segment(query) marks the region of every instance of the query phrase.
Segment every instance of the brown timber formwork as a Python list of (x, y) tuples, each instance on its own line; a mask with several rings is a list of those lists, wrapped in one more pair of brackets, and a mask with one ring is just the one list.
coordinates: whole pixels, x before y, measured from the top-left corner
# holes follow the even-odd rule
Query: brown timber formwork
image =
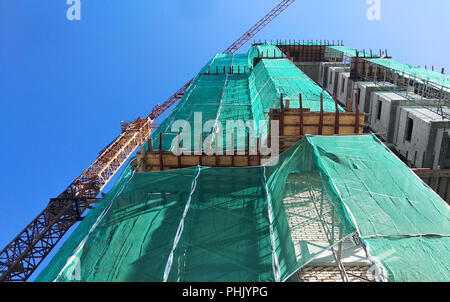
[(139, 163), (138, 172), (153, 172), (164, 171), (197, 166), (214, 167), (238, 167), (261, 166), (262, 160), (268, 158), (268, 156), (256, 155), (249, 155), (248, 153), (245, 155), (207, 155), (203, 153), (200, 155), (191, 154), (193, 155), (183, 155), (178, 156), (169, 151), (157, 152), (159, 151), (146, 151), (143, 147), (137, 154), (136, 163)]
[[(280, 130), (280, 154), (300, 140), (305, 134), (316, 135), (346, 135), (363, 134), (365, 113), (323, 112), (312, 112), (307, 109), (288, 109), (283, 106), (283, 110), (273, 108), (270, 112), (270, 120), (279, 120)], [(197, 166), (216, 167), (240, 167), (259, 166), (271, 156), (264, 156), (258, 153), (255, 155), (251, 154), (247, 151), (243, 154), (208, 155), (203, 152), (193, 153), (188, 155), (184, 154), (178, 156), (170, 151), (153, 151), (150, 147), (148, 152), (143, 147), (137, 154), (135, 165), (139, 165), (137, 172), (153, 172), (170, 170)], [(149, 146), (153, 146), (151, 140), (149, 140)], [(303, 119), (303, 123), (299, 122)]]
[[(320, 96), (320, 112), (311, 112), (309, 108), (303, 108), (302, 95), (299, 93), (299, 105), (300, 109), (291, 109), (289, 100), (284, 98), (281, 93), (280, 100), (280, 109), (270, 109), (269, 116), (270, 130), (274, 120), (278, 121), (279, 125), (279, 155), (288, 149), (306, 135), (348, 135), (363, 134), (364, 128), (365, 113), (355, 112), (340, 112), (336, 97), (334, 95), (335, 107), (335, 112), (324, 112), (323, 107), (323, 95)], [(194, 153), (177, 155), (170, 151), (162, 151), (162, 136), (160, 133), (158, 151), (153, 151), (153, 144), (151, 139), (149, 139), (149, 149), (147, 152), (143, 147), (137, 154), (137, 159), (134, 165), (139, 165), (137, 172), (153, 172), (171, 170), (196, 166), (219, 167), (238, 167), (261, 166), (263, 160), (270, 158), (270, 155), (263, 156), (259, 153), (261, 143), (258, 138), (255, 145), (258, 146), (254, 152), (247, 150), (245, 152), (229, 154), (218, 155), (216, 151), (214, 155), (208, 155), (203, 150), (198, 150)], [(273, 133), (269, 132), (268, 143), (271, 142)], [(203, 145), (202, 135), (200, 139), (199, 147)], [(250, 136), (247, 137), (248, 146), (250, 146)], [(357, 105), (357, 96), (355, 93), (355, 100)], [(178, 146), (181, 140), (178, 136)], [(232, 133), (231, 141), (234, 141)], [(231, 149), (234, 150), (233, 144)]]
[(363, 134), (365, 114), (363, 113), (335, 112), (313, 112), (303, 109), (271, 109), (269, 114), (271, 123), (274, 120), (278, 120), (280, 129), (280, 153), (283, 152), (302, 138), (305, 134), (314, 135), (342, 135)]
[(276, 45), (288, 58), (292, 58), (296, 62), (321, 62), (325, 60), (325, 51), (326, 45), (305, 45), (297, 44), (291, 45)]

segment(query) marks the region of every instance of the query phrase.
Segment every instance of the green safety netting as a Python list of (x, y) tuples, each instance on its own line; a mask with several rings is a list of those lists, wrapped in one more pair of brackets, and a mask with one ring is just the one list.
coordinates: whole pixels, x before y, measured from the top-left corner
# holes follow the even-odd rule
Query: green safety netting
[(318, 168), (311, 145), (304, 139), (282, 155), (274, 166), (239, 168), (203, 168), (199, 167), (154, 173), (135, 173), (128, 167), (113, 189), (101, 202), (98, 207), (89, 213), (38, 277), (37, 281), (284, 281), (300, 268), (322, 252), (355, 232), (352, 223), (346, 219), (345, 210)]
[(326, 173), (330, 183), (348, 211), (349, 217), (358, 229), (370, 255), (385, 268), (384, 279), (391, 281), (450, 281), (450, 208), (438, 195), (417, 177), (415, 173), (411, 170), (374, 136), (350, 136), (337, 138), (321, 137), (309, 137), (308, 141), (312, 144), (319, 159), (320, 169)]
[(450, 213), (448, 205), (442, 200), (373, 135), (333, 137), (308, 136), (281, 155), (275, 165), (246, 168), (193, 168), (153, 173), (134, 173), (128, 168), (114, 188), (83, 221), (66, 242), (48, 266), (38, 277), (38, 281), (283, 281), (322, 252), (353, 234), (356, 230), (380, 278), (390, 281), (448, 281), (450, 277)]
[[(323, 94), (323, 109), (327, 112), (335, 112), (335, 103), (332, 97), (317, 85), (305, 74), (288, 59), (263, 59), (253, 70), (249, 77), (249, 85), (254, 119), (262, 119), (267, 118), (270, 108), (280, 108), (280, 98), (282, 93), (285, 101), (290, 100), (290, 108), (299, 108), (299, 94), (302, 93), (302, 104), (303, 108), (308, 108), (312, 111), (320, 111), (320, 95)], [(338, 108), (341, 112), (345, 110), (338, 106)]]
[(249, 66), (253, 69), (255, 66), (255, 58), (271, 57), (272, 58), (285, 58), (286, 56), (276, 45), (270, 44), (264, 44), (262, 45), (257, 45), (249, 49), (248, 54), (247, 53), (248, 58), (248, 62)]
[(370, 55), (370, 52), (366, 52), (358, 50), (357, 49), (344, 46), (327, 46), (325, 49), (325, 57), (328, 58), (334, 58), (338, 56), (342, 56), (343, 55), (351, 58), (356, 57), (357, 51), (360, 58), (366, 58), (379, 57), (379, 55), (375, 54)]
[[(381, 279), (392, 281), (450, 281), (449, 207), (407, 167), (373, 136), (324, 137), (308, 136), (280, 156), (275, 165), (245, 168), (210, 168), (200, 167), (153, 173), (133, 173), (130, 163), (115, 186), (85, 218), (37, 279), (42, 281), (283, 281), (318, 255), (357, 231)], [(283, 58), (263, 60), (253, 68), (254, 48), (245, 55), (219, 55), (209, 62), (209, 66), (247, 64), (251, 74), (197, 75), (185, 95), (152, 136), (154, 149), (158, 149), (158, 135), (163, 133), (163, 150), (169, 150), (177, 132), (170, 129), (177, 120), (187, 120), (192, 126), (195, 112), (202, 112), (202, 123), (208, 120), (225, 124), (227, 120), (267, 120), (270, 108), (280, 108), (280, 96), (290, 100), (290, 108), (298, 108), (298, 94), (303, 93), (303, 107), (318, 112), (320, 95), (324, 95), (324, 111), (335, 111), (334, 100), (288, 60)], [(205, 138), (213, 129), (205, 129), (202, 134)], [(197, 149), (199, 143), (194, 141), (191, 149)]]
[[(248, 145), (246, 138), (248, 134), (253, 138), (257, 137), (265, 139), (268, 129), (269, 112), (271, 108), (280, 108), (281, 93), (290, 103), (290, 108), (299, 108), (299, 96), (301, 92), (303, 108), (308, 108), (312, 111), (320, 111), (320, 95), (323, 94), (324, 104), (324, 111), (335, 112), (335, 103), (331, 96), (318, 86), (306, 75), (289, 60), (281, 57), (283, 55), (275, 45), (258, 45), (250, 49), (247, 55), (218, 55), (209, 62), (191, 84), (186, 93), (171, 113), (152, 136), (154, 151), (159, 149), (159, 134), (162, 133), (163, 137), (162, 150), (172, 150), (178, 147), (173, 145), (179, 129), (172, 130), (175, 121), (184, 120), (190, 122), (192, 135), (191, 150), (199, 150), (198, 132), (195, 136), (194, 122), (195, 112), (202, 112), (202, 123), (213, 120), (219, 122), (223, 130), (221, 141), (224, 150), (230, 149), (231, 144), (227, 145), (227, 131), (232, 131), (236, 128), (226, 127), (226, 122), (240, 120), (244, 122), (253, 121), (254, 130), (250, 131), (248, 127), (245, 128), (244, 138), (233, 135), (234, 142), (233, 147), (238, 152)], [(251, 64), (250, 74), (204, 74), (210, 66), (216, 66), (213, 64), (226, 64), (227, 68), (233, 64), (247, 60), (248, 62), (253, 61), (258, 52), (264, 52), (267, 48), (269, 53), (274, 49), (278, 49), (280, 59), (263, 59), (254, 69)], [(202, 134), (203, 141), (215, 132), (213, 127), (207, 127)], [(215, 148), (216, 140), (212, 138), (211, 148)], [(265, 121), (264, 129), (260, 129), (260, 121)], [(189, 150), (181, 141), (181, 149)], [(344, 111), (339, 105), (338, 109), (342, 112)], [(228, 142), (232, 137), (228, 135)]]
[(287, 45), (287, 46), (294, 45), (321, 46), (328, 46), (330, 43), (324, 41), (324, 42), (318, 40), (314, 41), (306, 41), (302, 40), (302, 41), (297, 40), (290, 41), (292, 40), (283, 40), (285, 41), (280, 41), (277, 43), (271, 43), (274, 44), (282, 46)]
[[(227, 128), (227, 121), (241, 121), (246, 122), (253, 119), (248, 86), (248, 76), (243, 74), (232, 74), (228, 75), (203, 75), (196, 78), (193, 82), (180, 102), (160, 126), (152, 135), (154, 150), (159, 150), (159, 134), (162, 133), (162, 150), (172, 150), (178, 147), (173, 145), (174, 140), (177, 140), (177, 133), (181, 131), (176, 122), (183, 120), (189, 122), (191, 133), (191, 148), (180, 139), (181, 150), (199, 150), (200, 138), (199, 132), (202, 132), (202, 142), (214, 133), (215, 126), (222, 125), (222, 138), (223, 150), (227, 149), (227, 130), (232, 131), (237, 128), (231, 126)], [(235, 150), (243, 149), (242, 144), (238, 144), (238, 137), (235, 133), (233, 137)], [(258, 135), (246, 128), (245, 135), (250, 133), (255, 137)], [(213, 141), (212, 148), (215, 148), (215, 141)], [(243, 141), (246, 145), (247, 140), (244, 137)], [(205, 142), (202, 149), (205, 150)], [(210, 125), (204, 124), (209, 121)], [(220, 133), (220, 129), (216, 132)], [(228, 136), (230, 140), (232, 136)]]
[(232, 74), (243, 73), (248, 73), (251, 65), (248, 64), (248, 58), (247, 54), (216, 54), (216, 56), (205, 66), (201, 69), (200, 73), (207, 73), (208, 71), (212, 74), (220, 74), (224, 73), (230, 73), (230, 67), (232, 67)]
[(411, 77), (414, 77), (425, 82), (450, 89), (450, 76), (437, 72), (414, 66), (391, 59), (383, 59), (366, 59), (373, 63), (383, 67), (388, 68), (398, 73), (403, 73)]

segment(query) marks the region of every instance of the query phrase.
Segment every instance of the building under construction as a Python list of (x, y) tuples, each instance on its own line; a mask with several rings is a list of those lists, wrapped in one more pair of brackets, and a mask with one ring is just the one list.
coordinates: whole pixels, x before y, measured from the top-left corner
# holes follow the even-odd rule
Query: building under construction
[[(377, 52), (360, 50), (344, 46), (342, 41), (275, 41), (255, 41), (247, 52), (235, 53), (241, 45), (235, 44), (225, 52), (214, 57), (198, 72), (197, 76), (147, 118), (123, 124), (123, 134), (100, 154), (99, 159), (62, 194), (50, 202), (48, 207), (0, 255), (0, 274), (3, 281), (25, 281), (72, 225), (81, 222), (37, 279), (41, 281), (439, 281), (450, 281), (450, 212), (449, 205), (450, 151), (448, 104), (450, 100), (450, 78), (446, 74), (405, 64), (390, 58), (386, 50)], [(124, 162), (125, 169), (111, 191), (97, 199), (97, 195)], [(153, 123), (160, 113), (176, 103), (174, 110), (159, 124)], [(283, 1), (285, 7), (293, 1)], [(126, 162), (136, 149), (136, 155)]]

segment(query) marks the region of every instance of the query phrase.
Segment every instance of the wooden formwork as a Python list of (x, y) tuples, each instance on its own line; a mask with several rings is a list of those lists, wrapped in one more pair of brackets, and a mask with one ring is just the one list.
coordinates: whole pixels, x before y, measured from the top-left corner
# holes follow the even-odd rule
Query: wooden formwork
[[(280, 98), (280, 109), (271, 109), (269, 113), (270, 125), (276, 120), (279, 124), (279, 133), (277, 134), (279, 138), (279, 154), (285, 151), (306, 135), (350, 135), (363, 134), (365, 114), (358, 112), (339, 112), (336, 97), (334, 97), (336, 112), (323, 112), (323, 96), (320, 97), (320, 111), (313, 112), (306, 108), (302, 108), (302, 97), (300, 93), (299, 97), (301, 109), (293, 109), (289, 108), (289, 101), (284, 102), (282, 94)], [(172, 152), (166, 151), (162, 151), (162, 136), (160, 132), (159, 139), (159, 151), (153, 151), (151, 139), (149, 143), (149, 150), (142, 149), (137, 154), (138, 172), (153, 172), (184, 168), (196, 166), (223, 167), (244, 167), (259, 166), (271, 157), (270, 155), (262, 156), (258, 147), (262, 144), (258, 139), (256, 143), (257, 149), (255, 155), (247, 150), (242, 154), (207, 155), (205, 152), (176, 155)], [(268, 142), (269, 146), (273, 135), (273, 133), (269, 132)], [(250, 144), (250, 137), (247, 137), (248, 147)]]
[(276, 46), (284, 52), (288, 58), (292, 58), (296, 61), (301, 62), (323, 62), (325, 53), (326, 45), (313, 45), (291, 44), (285, 45), (281, 44)]
[(323, 112), (323, 95), (320, 99), (320, 112), (312, 112), (308, 109), (302, 109), (302, 98), (300, 94), (300, 109), (290, 109), (288, 103), (283, 103), (283, 96), (281, 96), (280, 105), (280, 109), (271, 109), (269, 113), (270, 122), (277, 120), (279, 124), (280, 153), (282, 153), (306, 135), (344, 135), (363, 134), (364, 127), (365, 113), (361, 113), (357, 110), (356, 112), (339, 112), (336, 97), (334, 96), (336, 112)]
[[(280, 110), (271, 110), (270, 114), (271, 120), (278, 120), (280, 129), (280, 150), (283, 152), (298, 141), (305, 135), (346, 135), (363, 134), (365, 114), (361, 113), (356, 114), (347, 112), (336, 113), (330, 112), (303, 112), (299, 109), (290, 109), (281, 113)], [(303, 123), (299, 122), (303, 117)]]
[(146, 152), (144, 148), (137, 153), (137, 163), (139, 163), (138, 172), (150, 172), (163, 171), (184, 168), (197, 166), (220, 167), (243, 167), (260, 166), (262, 161), (270, 157), (259, 155), (252, 155), (248, 154), (242, 155), (234, 154), (236, 155), (212, 155), (212, 156), (204, 154), (198, 155), (183, 155), (177, 156), (171, 152), (165, 151), (161, 152), (157, 151), (150, 151)]

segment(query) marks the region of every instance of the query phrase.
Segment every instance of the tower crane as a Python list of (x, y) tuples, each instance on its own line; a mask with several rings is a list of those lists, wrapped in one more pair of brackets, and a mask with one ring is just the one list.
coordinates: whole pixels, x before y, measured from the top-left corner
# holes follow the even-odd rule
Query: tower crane
[[(192, 80), (182, 87), (161, 105), (157, 105), (146, 118), (139, 118), (130, 123), (122, 124), (122, 134), (100, 152), (98, 158), (56, 198), (52, 198), (44, 210), (13, 239), (0, 253), (0, 282), (24, 282), (28, 279), (70, 228), (77, 222), (81, 220), (84, 212), (98, 202), (97, 196), (133, 153), (148, 140), (153, 129), (158, 128), (153, 122), (184, 96)], [(296, 0), (283, 0), (263, 18), (228, 48), (223, 53), (228, 54), (233, 54), (251, 39)]]

